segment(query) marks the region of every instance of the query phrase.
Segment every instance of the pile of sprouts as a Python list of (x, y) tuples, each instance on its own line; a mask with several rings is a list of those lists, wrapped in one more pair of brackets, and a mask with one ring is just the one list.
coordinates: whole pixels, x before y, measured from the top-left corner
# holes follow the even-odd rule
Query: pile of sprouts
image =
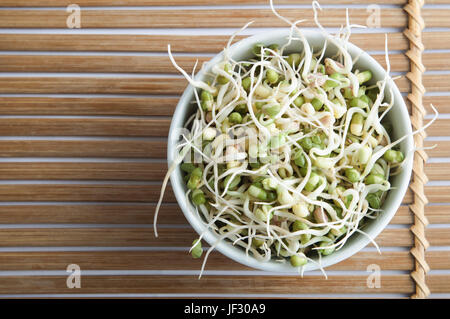
[[(227, 240), (258, 260), (287, 262), (300, 269), (309, 262), (317, 262), (312, 258), (328, 255), (341, 248), (354, 233), (364, 233), (361, 229), (367, 220), (377, 218), (390, 187), (389, 178), (399, 172), (406, 156), (395, 147), (408, 136), (392, 141), (390, 135), (390, 126), (382, 120), (394, 104), (392, 91), (388, 101), (385, 97), (386, 83), (391, 80), (386, 43), (386, 57), (387, 71), (384, 79), (374, 83), (371, 70), (360, 70), (355, 68), (356, 57), (350, 55), (347, 48), (351, 27), (347, 19), (347, 27), (332, 36), (322, 28), (317, 20), (318, 3), (313, 3), (316, 23), (327, 39), (318, 51), (312, 48), (297, 25), (300, 21), (293, 23), (280, 16), (270, 3), (275, 15), (290, 24), (290, 34), (284, 45), (256, 43), (247, 61), (235, 61), (230, 55), (229, 48), (235, 35), (231, 37), (223, 55), (223, 61), (212, 66), (205, 81), (196, 81), (177, 65), (169, 49), (170, 60), (194, 87), (196, 111), (188, 120), (178, 145), (179, 155), (169, 169), (163, 185), (162, 193), (173, 170), (180, 164), (187, 187), (186, 199), (191, 201), (205, 224), (205, 232), (212, 230), (222, 240)], [(191, 253), (196, 259), (202, 255), (201, 240), (204, 233), (192, 243)], [(328, 45), (336, 47), (338, 53), (334, 56), (324, 56)], [(205, 259), (216, 245), (212, 245), (206, 255)]]

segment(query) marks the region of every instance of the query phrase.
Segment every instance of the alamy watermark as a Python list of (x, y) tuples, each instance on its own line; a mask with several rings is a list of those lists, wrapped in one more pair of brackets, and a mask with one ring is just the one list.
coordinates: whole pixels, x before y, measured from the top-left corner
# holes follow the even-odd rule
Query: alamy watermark
[(66, 271), (66, 272), (70, 273), (67, 278), (66, 283), (67, 287), (70, 289), (77, 288), (81, 288), (81, 270), (79, 265), (75, 264), (71, 264), (67, 266)]

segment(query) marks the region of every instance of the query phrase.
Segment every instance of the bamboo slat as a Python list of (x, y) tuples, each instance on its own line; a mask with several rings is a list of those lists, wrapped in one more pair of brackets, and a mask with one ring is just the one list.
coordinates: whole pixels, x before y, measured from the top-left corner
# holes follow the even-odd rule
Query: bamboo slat
[[(167, 56), (133, 56), (125, 55), (121, 56), (77, 55), (2, 55), (0, 62), (0, 68), (5, 72), (95, 72), (118, 73), (122, 72), (131, 73), (170, 73), (178, 74), (179, 72), (175, 69)], [(444, 70), (449, 67), (448, 62), (448, 55), (444, 53), (429, 53), (424, 55), (424, 62), (428, 71), (439, 70)], [(178, 63), (184, 70), (192, 70), (197, 59), (200, 66), (212, 58), (211, 57), (199, 56), (173, 56)], [(403, 54), (391, 54), (389, 57), (391, 70), (395, 72), (404, 72), (409, 70), (408, 60)], [(384, 54), (371, 55), (385, 68), (386, 66)]]
[(436, 180), (450, 180), (450, 163), (429, 163), (425, 165), (425, 172), (427, 176), (431, 181)]
[[(434, 204), (436, 205), (430, 205), (426, 206), (426, 215), (428, 219), (431, 224), (450, 224), (450, 217), (448, 214), (450, 207), (444, 204), (440, 205)], [(414, 221), (409, 210), (406, 206), (401, 206), (392, 220), (390, 224), (410, 224)]]
[[(218, 53), (224, 48), (230, 36), (219, 35), (215, 36), (205, 35), (154, 35), (140, 35), (82, 34), (0, 34), (0, 46), (3, 50), (10, 51), (109, 51), (126, 52), (130, 51), (135, 52), (167, 52), (167, 45), (171, 43), (171, 48), (172, 52), (211, 53)], [(364, 34), (354, 34), (351, 38), (352, 42), (365, 50), (384, 50), (385, 46), (385, 35), (382, 33), (375, 33), (368, 37)], [(450, 35), (444, 32), (433, 32), (425, 36), (427, 49), (444, 49), (449, 47), (448, 42)], [(403, 50), (407, 49), (408, 44), (403, 34), (399, 33), (392, 33), (388, 35), (389, 45), (389, 50)], [(246, 36), (237, 36), (236, 41), (240, 40)]]
[[(156, 78), (150, 77), (140, 78), (126, 77), (122, 78), (110, 77), (9, 77), (0, 77), (0, 93), (67, 93), (65, 94), (78, 93), (111, 94), (149, 94), (162, 95), (181, 94), (186, 86), (186, 80), (179, 77), (161, 77)], [(450, 74), (429, 74), (424, 76), (424, 82), (429, 92), (435, 92), (450, 91)], [(410, 84), (404, 77), (395, 81), (401, 92), (408, 92)]]
[[(68, 289), (66, 285), (67, 276), (20, 276), (2, 277), (0, 284), (0, 294), (20, 294), (36, 291), (41, 294), (106, 293), (147, 293), (162, 294), (166, 293), (179, 294), (229, 294), (233, 295), (240, 294), (318, 294), (326, 292), (328, 294), (347, 294), (398, 293), (409, 294), (413, 292), (413, 282), (409, 275), (388, 275), (382, 277), (382, 283), (380, 288), (367, 288), (367, 275), (345, 276), (329, 276), (325, 281), (323, 276), (306, 276), (302, 278), (297, 276), (204, 276), (199, 281), (196, 275), (182, 276), (159, 275), (155, 276), (144, 276), (129, 275), (125, 276), (82, 276), (81, 289)], [(431, 288), (440, 286), (443, 284), (433, 283)], [(286, 287), (290, 287), (287, 292)]]
[[(188, 10), (178, 11), (175, 16), (173, 10), (147, 10), (95, 10), (83, 11), (82, 18), (82, 28), (208, 28), (213, 24), (217, 28), (223, 27), (237, 28), (242, 26), (251, 20), (255, 20), (253, 27), (287, 27), (286, 22), (276, 19), (270, 9), (248, 9)], [(5, 28), (67, 28), (66, 20), (69, 16), (65, 9), (57, 10), (42, 10), (1, 10), (0, 15), (0, 27)], [(437, 10), (431, 9), (423, 9), (422, 14), (428, 27), (449, 27), (450, 10), (446, 9)], [(381, 22), (381, 27), (405, 27), (407, 19), (401, 8), (391, 8), (387, 9), (381, 8), (380, 13), (383, 18)], [(337, 27), (345, 23), (346, 7), (329, 9), (319, 13), (319, 18), (324, 27)], [(291, 9), (280, 8), (276, 11), (293, 22), (300, 17), (309, 18), (301, 25), (305, 27), (316, 27), (313, 17), (313, 10), (301, 8)], [(349, 14), (355, 24), (365, 25), (370, 13), (367, 9), (349, 8)]]
[(433, 223), (437, 224), (440, 223), (444, 224), (448, 224), (450, 223), (450, 219), (448, 215), (449, 208), (447, 206), (443, 205), (435, 205), (431, 206), (427, 206), (426, 209), (426, 215), (429, 220), (429, 222), (433, 224)]
[[(152, 270), (166, 269), (175, 270), (199, 270), (203, 259), (193, 259), (187, 252), (151, 251), (107, 251), (85, 252), (0, 252), (0, 271), (15, 270), (61, 270), (66, 269), (67, 265), (75, 263), (84, 271), (89, 270), (120, 270), (127, 269)], [(382, 270), (411, 270), (413, 266), (413, 260), (409, 252), (404, 251), (398, 252), (387, 251), (382, 253), (374, 252), (359, 252), (348, 259), (327, 268), (331, 271), (341, 270), (348, 271), (366, 269), (368, 265), (378, 264)], [(249, 270), (251, 269), (234, 261), (217, 252), (212, 252), (207, 261), (207, 269), (235, 271), (240, 270)], [(432, 269), (450, 269), (450, 251), (429, 251), (426, 256)]]
[[(130, 51), (135, 52), (167, 52), (167, 44), (173, 44), (172, 52), (202, 52), (217, 53), (223, 49), (226, 44), (229, 37), (225, 36), (212, 36), (190, 35), (188, 40), (186, 36), (180, 35), (115, 35), (107, 34), (103, 35), (89, 34), (81, 35), (73, 34), (0, 34), (0, 47), (4, 50), (13, 51), (17, 50), (30, 51), (115, 51), (126, 52)], [(406, 48), (406, 42), (401, 34), (396, 34), (396, 39), (403, 39), (404, 45), (401, 47)], [(378, 42), (381, 48), (381, 38)], [(235, 39), (242, 40), (242, 36)]]
[[(122, 72), (129, 73), (179, 73), (173, 66), (168, 57), (154, 56), (133, 56), (125, 55), (121, 56), (77, 55), (2, 55), (0, 62), (0, 69), (4, 72), (79, 72), (118, 73)], [(424, 55), (424, 63), (429, 71), (438, 70), (444, 70), (449, 67), (448, 60), (448, 55), (445, 53), (429, 53)], [(391, 70), (395, 72), (404, 72), (409, 70), (408, 60), (403, 54), (393, 54), (389, 56), (390, 62)], [(177, 62), (184, 70), (191, 70), (197, 60), (201, 64), (208, 61), (212, 57), (207, 57), (201, 56), (197, 57), (181, 56), (174, 56)], [(384, 54), (371, 55), (385, 68), (386, 66)]]
[[(0, 233), (0, 247), (44, 247), (48, 246), (53, 247), (57, 246), (72, 247), (93, 247), (97, 246), (102, 247), (188, 247), (198, 235), (191, 227), (172, 228), (162, 227), (158, 227), (158, 239), (154, 235), (152, 227), (138, 228), (91, 227), (87, 228), (67, 228), (4, 228)], [(378, 245), (392, 247), (397, 246), (404, 247), (409, 247), (412, 243), (412, 236), (408, 228), (404, 228), (394, 229), (386, 229), (375, 239)], [(440, 246), (449, 245), (450, 239), (450, 235), (447, 229), (434, 228), (429, 230), (429, 239), (432, 245)]]
[(4, 136), (146, 136), (167, 137), (171, 120), (167, 118), (155, 119), (135, 118), (131, 119), (125, 118), (27, 118), (5, 118), (0, 120), (0, 134)]
[(425, 107), (428, 114), (433, 114), (433, 111), (430, 105), (433, 104), (433, 105), (439, 112), (440, 113), (450, 113), (450, 96), (425, 96), (423, 100), (424, 107)]
[[(0, 185), (0, 201), (86, 201), (137, 202), (156, 202), (159, 196), (161, 186), (159, 184), (141, 185), (135, 185), (130, 183), (112, 184), (105, 183), (99, 184), (68, 184), (60, 182), (55, 184), (8, 184)], [(448, 202), (448, 191), (450, 187), (444, 186), (427, 187), (427, 191), (431, 202)], [(175, 199), (170, 187), (168, 186), (165, 199), (168, 202), (174, 202)], [(403, 200), (404, 205), (410, 203), (411, 199), (411, 192), (408, 190)]]
[[(448, 120), (442, 119), (438, 119), (429, 127), (428, 127), (426, 131), (428, 136), (445, 136), (450, 135), (450, 121)], [(429, 120), (425, 120), (424, 123), (425, 124), (429, 122)]]
[[(36, 162), (32, 163), (16, 162), (9, 162), (0, 164), (0, 175), (3, 180), (106, 180), (151, 181), (162, 181), (167, 170), (167, 163), (163, 162), (138, 163), (134, 162), (105, 162)], [(425, 166), (427, 176), (432, 180), (450, 180), (450, 163), (431, 163)]]
[(450, 187), (444, 186), (436, 186), (430, 187), (432, 186), (426, 186), (425, 189), (425, 194), (430, 203), (442, 203), (449, 202), (450, 200), (450, 194), (449, 196)]
[(450, 265), (449, 254), (447, 251), (427, 251), (426, 254), (426, 258), (429, 265), (432, 270), (450, 269)]
[[(442, 83), (442, 81), (448, 81), (446, 80), (450, 78), (450, 76), (446, 74), (427, 74), (423, 75), (423, 83), (426, 88), (427, 92), (445, 92), (450, 91), (450, 87), (446, 83)], [(402, 90), (401, 88), (403, 87), (400, 81), (396, 81), (396, 83), (400, 90)]]
[[(85, 140), (81, 141), (75, 140), (70, 140), (56, 141), (43, 139), (41, 140), (0, 140), (0, 158), (9, 157), (88, 157), (111, 158), (150, 158), (163, 159), (167, 158), (167, 142), (165, 139), (150, 141), (136, 141), (113, 139), (105, 141)], [(427, 147), (437, 146), (427, 151), (430, 157), (450, 157), (450, 141), (429, 141), (424, 144)]]
[[(115, 205), (110, 203), (98, 204), (91, 204), (87, 203), (77, 204), (66, 203), (68, 204), (36, 205), (31, 204), (11, 205), (6, 205), (2, 206), (2, 213), (0, 216), (0, 224), (107, 224), (152, 224), (156, 205), (152, 203), (130, 203), (119, 205)], [(158, 219), (159, 224), (176, 225), (186, 225), (187, 222), (181, 210), (177, 204), (164, 203), (161, 207)], [(450, 217), (446, 216), (445, 211), (449, 206), (432, 206), (427, 211), (431, 222), (450, 222)], [(409, 210), (406, 206), (401, 206), (391, 223), (394, 224), (408, 224), (412, 221)]]
[[(122, 56), (76, 55), (2, 55), (0, 62), (0, 69), (6, 72), (95, 72), (118, 73), (122, 72), (129, 73), (160, 73), (179, 74), (170, 61), (168, 56), (132, 56), (126, 55)], [(204, 57), (174, 56), (177, 62), (184, 70), (192, 70), (197, 59), (200, 66), (212, 58), (210, 57)], [(406, 63), (400, 58), (395, 57), (396, 62), (395, 67), (399, 68), (403, 67), (403, 71), (406, 70)]]
[(450, 245), (450, 233), (447, 228), (431, 228), (427, 229), (427, 239), (430, 243), (430, 245), (435, 246), (446, 246)]
[[(3, 229), (0, 233), (0, 247), (41, 247), (52, 246), (77, 247), (81, 246), (88, 247), (176, 247), (188, 247), (198, 235), (189, 227), (175, 228), (158, 227), (159, 238), (154, 237), (153, 228), (148, 227), (142, 228), (119, 228), (109, 227), (101, 228), (91, 227), (89, 228), (19, 228)], [(377, 244), (381, 246), (396, 247), (409, 247), (412, 243), (412, 236), (410, 232), (407, 228), (395, 229), (385, 229), (376, 239)], [(441, 246), (450, 245), (450, 233), (447, 228), (431, 228), (427, 230), (427, 238), (432, 246)]]
[(114, 76), (108, 77), (0, 77), (0, 93), (81, 93), (114, 94), (148, 94), (165, 95), (178, 94), (182, 93), (187, 85), (184, 79), (177, 77), (152, 77), (144, 78), (134, 77), (118, 78)]
[[(442, 32), (423, 32), (422, 39), (424, 45), (426, 50), (437, 49), (449, 49), (450, 45), (449, 41), (447, 42), (450, 37), (450, 33), (444, 31)], [(392, 43), (392, 40), (390, 40), (389, 43)]]
[[(448, 69), (450, 66), (448, 59), (448, 54), (446, 53), (427, 53), (425, 52), (422, 57), (424, 65), (426, 66), (427, 71), (439, 71)], [(395, 63), (397, 63), (397, 67), (400, 68), (401, 63), (402, 59), (396, 55), (391, 55), (389, 56), (389, 57), (391, 61)], [(392, 59), (391, 60), (391, 56), (394, 58)]]
[[(327, 270), (360, 272), (352, 275), (333, 275), (327, 280), (318, 275), (297, 276), (253, 275), (245, 273), (249, 269), (215, 252), (211, 254), (205, 270), (239, 271), (222, 275), (206, 275), (199, 281), (196, 274), (172, 275), (163, 271), (199, 271), (202, 260), (193, 260), (186, 250), (197, 235), (188, 224), (177, 203), (169, 185), (158, 220), (160, 237), (155, 239), (152, 227), (154, 210), (163, 177), (167, 169), (166, 156), (167, 134), (171, 115), (187, 83), (172, 66), (166, 54), (169, 42), (179, 64), (189, 71), (198, 55), (201, 64), (223, 49), (228, 39), (227, 35), (193, 35), (188, 28), (238, 28), (250, 20), (256, 19), (254, 27), (287, 27), (269, 11), (267, 0), (149, 0), (80, 0), (75, 2), (82, 7), (82, 29), (79, 34), (38, 28), (67, 30), (66, 22), (68, 1), (40, 0), (3, 0), (0, 4), (0, 28), (37, 28), (29, 32), (9, 30), (7, 34), (0, 34), (0, 51), (11, 51), (0, 56), (0, 71), (18, 73), (0, 75), (0, 94), (41, 94), (41, 97), (0, 97), (0, 169), (0, 191), (1, 215), (0, 247), (34, 247), (34, 251), (0, 252), (0, 271), (65, 270), (68, 264), (77, 263), (84, 270), (150, 270), (156, 275), (82, 275), (82, 289), (66, 289), (66, 276), (1, 276), (0, 294), (42, 293), (63, 294), (83, 293), (226, 294), (351, 294), (392, 293), (410, 295), (416, 288), (408, 272), (414, 268), (412, 255), (406, 250), (414, 243), (409, 227), (413, 220), (408, 207), (413, 196), (409, 189), (391, 224), (375, 241), (383, 247), (404, 247), (398, 251), (387, 250), (380, 256), (374, 251), (361, 252)], [(370, 13), (364, 5), (383, 4), (381, 25), (399, 32), (388, 33), (391, 68), (394, 72), (409, 72), (409, 61), (403, 53), (410, 47), (401, 30), (407, 25), (407, 15), (402, 8), (406, 0), (363, 0), (349, 10), (352, 24), (365, 24)], [(426, 206), (426, 215), (431, 224), (449, 224), (450, 186), (426, 186), (426, 195), (432, 205)], [(426, 96), (424, 102), (429, 113), (432, 102), (441, 113), (449, 113), (450, 74), (434, 72), (423, 77), (428, 92), (442, 92), (442, 96)], [(381, 33), (352, 34), (351, 42), (368, 51), (384, 66), (385, 35)], [(276, 0), (274, 5), (287, 4), (296, 8), (279, 6), (279, 13), (292, 19), (306, 18), (305, 26), (313, 26), (311, 3), (305, 0)], [(338, 27), (345, 23), (345, 4), (355, 4), (350, 0), (325, 0), (320, 3), (334, 5), (319, 14), (324, 26)], [(446, 7), (433, 8), (429, 6), (422, 10), (427, 28), (450, 28), (450, 10)], [(450, 50), (450, 33), (442, 29), (437, 32), (424, 32), (423, 39), (426, 50)], [(423, 59), (428, 71), (450, 70), (445, 51), (424, 52)], [(397, 271), (399, 275), (382, 275), (381, 289), (368, 289), (366, 282), (368, 274), (363, 273), (369, 264), (377, 264), (385, 271)], [(433, 270), (450, 270), (450, 251), (443, 249), (427, 252), (426, 259)], [(445, 225), (434, 225), (425, 231), (432, 246), (450, 246), (450, 233)], [(424, 169), (431, 181), (450, 180), (450, 163), (430, 162)], [(433, 293), (448, 293), (450, 285), (449, 275), (427, 275), (427, 283)], [(427, 141), (425, 146), (438, 145), (426, 152), (431, 157), (450, 157), (450, 141)], [(450, 136), (450, 119), (442, 118), (426, 131), (428, 136)], [(184, 28), (176, 35), (155, 35), (137, 34), (133, 28)], [(111, 247), (106, 251), (67, 251), (67, 247)], [(396, 82), (404, 94), (410, 91), (409, 81), (404, 76)], [(155, 251), (142, 251), (131, 247), (160, 247)], [(91, 98), (68, 96), (62, 94), (94, 94)], [(447, 3), (446, 0), (429, 0), (426, 4)], [(60, 251), (46, 251), (48, 247), (61, 247)], [(102, 33), (88, 28), (105, 28)], [(171, 251), (165, 247), (179, 247), (178, 251)], [(24, 7), (13, 11), (8, 7)]]
[(18, 162), (16, 163), (2, 163), (0, 166), (0, 175), (3, 180), (38, 180), (42, 179), (49, 180), (117, 180), (140, 181), (162, 181), (167, 170), (167, 163), (163, 162), (155, 163), (117, 162), (98, 163), (94, 162), (90, 163), (65, 162), (29, 163)]
[[(13, 51), (89, 51), (150, 52), (167, 52), (167, 45), (171, 43), (173, 52), (194, 52), (199, 53), (203, 52), (214, 53), (220, 52), (225, 46), (229, 37), (221, 35), (215, 36), (191, 35), (188, 37), (181, 35), (116, 35), (106, 34), (102, 35), (90, 34), (0, 34), (0, 47), (4, 50)], [(406, 48), (406, 41), (402, 34), (396, 33), (394, 39), (403, 41), (402, 48)], [(380, 49), (383, 46), (381, 36), (376, 43)], [(236, 37), (236, 42), (244, 37), (240, 36)]]
[[(142, 10), (95, 10), (83, 11), (81, 22), (82, 28), (211, 28), (212, 24), (216, 28), (240, 28), (251, 20), (255, 21), (251, 27), (289, 27), (286, 22), (277, 19), (269, 9), (235, 9), (201, 10), (192, 9), (186, 10), (177, 10), (175, 15), (173, 10)], [(6, 10), (0, 11), (0, 28), (67, 28), (66, 21), (69, 15), (64, 9), (58, 10)], [(381, 27), (405, 27), (407, 19), (402, 8), (390, 8), (388, 9), (380, 9), (381, 21)], [(346, 7), (329, 10), (325, 10), (318, 14), (323, 27), (339, 27), (346, 22)], [(312, 8), (300, 9), (277, 9), (279, 13), (290, 20), (307, 19), (301, 24), (305, 27), (316, 27), (313, 17), (313, 12)], [(365, 25), (370, 13), (365, 9), (349, 8), (349, 15), (352, 19), (352, 23), (356, 24)], [(438, 11), (440, 26), (444, 27), (450, 15), (450, 10), (443, 9)], [(431, 18), (427, 23), (431, 26), (436, 25)], [(428, 16), (426, 9), (423, 14)]]
[[(124, 224), (149, 225), (153, 223), (154, 212), (156, 207), (155, 203), (123, 203), (118, 205), (117, 203), (98, 203), (94, 204), (86, 203), (77, 204), (71, 203), (47, 204), (43, 205), (28, 204), (24, 203), (19, 205), (5, 205), (1, 207), (0, 224), (106, 224)], [(174, 203), (165, 203), (161, 206), (158, 221), (159, 225), (186, 225), (187, 221), (178, 205)], [(407, 213), (401, 213), (406, 217)], [(401, 222), (406, 221), (403, 217)]]
[(450, 157), (450, 141), (428, 141), (426, 142), (425, 143), (425, 147), (435, 147), (431, 149), (427, 149), (427, 154), (431, 157)]
[[(161, 184), (137, 185), (129, 183), (113, 184), (109, 183), (94, 184), (70, 183), (70, 184), (59, 182), (54, 184), (6, 184), (0, 185), (0, 201), (86, 201), (137, 202), (156, 202), (159, 196)], [(450, 190), (450, 186), (430, 186), (426, 188), (426, 193), (430, 202), (449, 202), (448, 194)], [(175, 199), (170, 187), (168, 186), (166, 193), (165, 201), (174, 203)], [(411, 202), (411, 192), (408, 190), (403, 200), (404, 205)]]
[[(0, 252), (0, 270), (65, 270), (69, 264), (76, 263), (83, 271), (90, 270), (116, 270), (129, 269), (152, 270), (164, 269), (171, 270), (197, 270), (201, 268), (202, 259), (193, 259), (187, 251), (183, 252), (155, 251), (114, 251), (92, 252)], [(412, 259), (407, 252), (392, 252), (388, 251), (381, 254), (377, 252), (360, 252), (346, 260), (330, 267), (326, 270), (344, 270), (348, 271), (366, 269), (368, 265), (377, 263), (382, 270), (412, 270)], [(251, 269), (232, 260), (217, 252), (213, 252), (208, 258), (207, 269), (241, 271)], [(444, 254), (439, 259), (430, 257), (441, 265), (450, 265), (450, 252), (440, 252)]]
[[(167, 52), (167, 45), (171, 44), (172, 52), (211, 53), (219, 53), (227, 43), (229, 36), (219, 35), (215, 36), (201, 35), (191, 35), (187, 37), (183, 35), (137, 35), (85, 34), (81, 35), (77, 34), (0, 34), (0, 47), (6, 51), (88, 51), (147, 52)], [(381, 33), (373, 33), (368, 38), (366, 34), (353, 34), (350, 41), (365, 50), (385, 50), (385, 35)], [(427, 49), (450, 49), (450, 33), (444, 32), (424, 32), (424, 44)], [(400, 33), (389, 33), (388, 38), (388, 44), (389, 50), (406, 50), (408, 45), (404, 35)], [(245, 37), (237, 36), (236, 41)]]
[(165, 140), (143, 141), (135, 141), (115, 139), (106, 141), (100, 140), (83, 140), (85, 141), (69, 140), (57, 141), (56, 140), (0, 140), (0, 157), (91, 157), (136, 158), (167, 158), (167, 143)]
[[(33, 77), (28, 78), (20, 77), (2, 77), (0, 80), (0, 93), (14, 94), (19, 93), (26, 93), (30, 94), (35, 93), (59, 93), (70, 94), (74, 93), (105, 94), (161, 94), (165, 95), (176, 94), (181, 94), (184, 90), (186, 86), (186, 80), (176, 77), (157, 78), (157, 82), (154, 78), (128, 78), (106, 77)], [(403, 78), (397, 81), (402, 91), (405, 92), (409, 86), (408, 82)], [(435, 85), (447, 85), (445, 84), (439, 84), (437, 78)]]
[[(77, 0), (77, 4), (82, 7), (97, 6), (173, 6), (186, 5), (186, 0), (171, 0), (167, 1), (159, 0)], [(256, 4), (263, 5), (268, 5), (268, 0), (191, 0), (188, 5), (207, 5), (211, 6), (220, 5), (252, 5)], [(56, 3), (55, 0), (33, 0), (31, 4), (35, 7), (50, 7), (52, 6), (65, 7), (72, 4), (71, 0), (60, 0)], [(30, 7), (30, 0), (4, 0), (0, 3), (0, 7), (4, 6), (5, 7), (13, 6), (18, 7)], [(406, 0), (360, 0), (359, 4), (405, 4)], [(300, 4), (309, 5), (312, 3), (308, 0), (278, 0), (273, 2), (276, 5), (281, 4), (285, 5), (287, 4), (296, 5)], [(323, 5), (330, 4), (353, 4), (353, 0), (326, 0), (319, 2)], [(441, 3), (446, 0), (431, 0), (427, 3)]]
[[(124, 97), (73, 98), (63, 97), (54, 98), (44, 97), (0, 97), (0, 115), (111, 115), (134, 116), (171, 116), (179, 100), (178, 96), (173, 97), (134, 97), (130, 98)], [(424, 103), (429, 114), (433, 112), (429, 104), (434, 105), (440, 113), (450, 113), (450, 96), (429, 96), (424, 98)]]
[[(129, 183), (114, 184), (108, 183), (96, 184), (69, 184), (62, 182), (54, 184), (26, 184), (0, 185), (0, 201), (85, 201), (89, 202), (93, 201), (98, 202), (108, 201), (113, 202), (156, 202), (159, 197), (161, 186), (160, 184), (141, 185), (137, 185)], [(165, 202), (174, 202), (176, 201), (169, 185), (165, 197)]]
[[(159, 77), (155, 78), (151, 77), (140, 78), (126, 77), (123, 78), (111, 77), (13, 77), (0, 77), (0, 93), (67, 93), (65, 94), (78, 93), (111, 94), (151, 94), (160, 95), (181, 94), (184, 90), (186, 86), (186, 80), (179, 77)], [(429, 92), (441, 92), (450, 90), (450, 74), (424, 75), (424, 82)], [(401, 92), (408, 92), (410, 84), (404, 77), (395, 81)]]

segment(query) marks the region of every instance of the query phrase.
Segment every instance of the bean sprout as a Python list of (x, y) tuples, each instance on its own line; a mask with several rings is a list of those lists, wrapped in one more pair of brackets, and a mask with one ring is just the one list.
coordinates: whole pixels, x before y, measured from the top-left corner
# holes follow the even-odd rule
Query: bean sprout
[[(202, 266), (202, 273), (208, 255), (221, 240), (227, 240), (234, 245), (242, 247), (246, 254), (262, 261), (276, 260), (282, 262), (290, 261), (293, 267), (303, 268), (305, 264), (315, 262), (311, 257), (328, 255), (341, 248), (354, 233), (366, 234), (362, 229), (367, 220), (377, 218), (390, 187), (389, 178), (400, 170), (405, 157), (396, 147), (408, 134), (391, 143), (389, 123), (382, 120), (393, 105), (393, 93), (386, 100), (385, 91), (387, 83), (391, 81), (386, 38), (386, 62), (388, 66), (385, 78), (375, 83), (370, 70), (355, 69), (355, 60), (346, 49), (352, 26), (347, 15), (347, 26), (336, 35), (328, 34), (317, 20), (317, 9), (322, 10), (317, 2), (313, 3), (315, 21), (327, 39), (322, 50), (314, 52), (298, 25), (301, 21), (291, 22), (277, 13), (270, 0), (271, 8), (275, 15), (290, 25), (290, 33), (286, 46), (255, 44), (252, 58), (245, 61), (233, 61), (229, 48), (237, 32), (233, 35), (224, 50), (224, 60), (210, 69), (210, 82), (195, 80), (177, 65), (168, 45), (169, 57), (174, 65), (197, 90), (194, 97), (198, 108), (187, 124), (190, 133), (182, 136), (179, 155), (171, 166), (164, 181), (162, 193), (172, 172), (180, 163), (189, 192), (185, 195), (192, 201), (205, 224), (206, 230), (215, 232), (220, 238), (209, 248)], [(201, 255), (200, 241), (204, 233), (193, 243), (192, 250), (195, 259)], [(334, 58), (325, 55), (326, 46), (336, 46), (338, 53)], [(287, 52), (289, 46), (299, 40), (302, 50), (294, 52)], [(162, 194), (155, 215), (155, 224), (162, 198)], [(413, 134), (423, 131), (435, 119)]]

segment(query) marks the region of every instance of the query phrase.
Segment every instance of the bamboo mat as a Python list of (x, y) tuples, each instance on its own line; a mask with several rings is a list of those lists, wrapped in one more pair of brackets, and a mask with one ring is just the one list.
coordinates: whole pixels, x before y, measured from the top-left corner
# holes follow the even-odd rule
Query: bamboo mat
[[(180, 66), (190, 70), (196, 60), (206, 61), (223, 48), (229, 35), (251, 19), (256, 23), (240, 38), (284, 25), (271, 14), (266, 0), (76, 0), (81, 9), (81, 29), (68, 29), (66, 25), (68, 0), (2, 0), (0, 7), (0, 297), (259, 297), (263, 298), (286, 297), (428, 297), (450, 297), (450, 69), (450, 0), (431, 0), (422, 8), (413, 0), (405, 12), (406, 0), (360, 0), (356, 6), (352, 0), (324, 1), (320, 18), (324, 26), (335, 29), (345, 23), (345, 8), (348, 7), (352, 23), (365, 25), (374, 4), (380, 5), (381, 27), (360, 30), (351, 37), (351, 41), (371, 54), (384, 66), (384, 33), (388, 33), (392, 72), (403, 77), (397, 82), (406, 99), (415, 123), (422, 119), (421, 81), (426, 90), (422, 100), (429, 115), (432, 102), (442, 114), (428, 131), (423, 146), (438, 145), (425, 151), (429, 158), (422, 170), (420, 162), (426, 155), (418, 151), (413, 187), (408, 191), (396, 216), (377, 239), (382, 251), (380, 256), (372, 245), (348, 259), (327, 269), (328, 280), (318, 272), (307, 273), (304, 277), (260, 272), (242, 266), (217, 253), (211, 255), (202, 280), (196, 279), (202, 262), (191, 258), (187, 252), (188, 246), (196, 236), (182, 214), (170, 189), (165, 198), (160, 217), (159, 239), (153, 236), (152, 215), (166, 169), (166, 139), (172, 113), (187, 83), (171, 65), (166, 53), (169, 42)], [(310, 1), (300, 0), (276, 0), (280, 13), (292, 19), (306, 18), (305, 27), (313, 27)], [(68, 289), (66, 267), (76, 263), (81, 269), (81, 288)], [(381, 287), (371, 289), (366, 283), (373, 263), (381, 268)], [(425, 50), (413, 44), (407, 29), (418, 31)], [(424, 73), (416, 59), (421, 55), (426, 69)], [(425, 20), (426, 29), (420, 30), (420, 16)], [(423, 209), (430, 225), (420, 217)]]

